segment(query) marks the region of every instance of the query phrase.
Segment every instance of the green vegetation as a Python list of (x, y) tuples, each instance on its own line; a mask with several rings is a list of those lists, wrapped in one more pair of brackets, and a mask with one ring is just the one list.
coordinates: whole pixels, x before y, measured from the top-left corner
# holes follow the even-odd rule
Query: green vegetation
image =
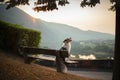
[(0, 48), (10, 51), (15, 52), (17, 52), (19, 47), (22, 46), (39, 47), (38, 46), (41, 38), (40, 37), (40, 35), (41, 33), (37, 31), (25, 28), (22, 26), (14, 24), (12, 24), (0, 21)]
[(91, 54), (95, 55), (97, 59), (109, 59), (113, 58), (114, 54), (114, 49), (115, 41), (113, 40), (94, 40), (92, 41), (91, 39), (90, 41), (86, 41), (74, 42), (72, 44), (72, 51), (76, 56), (80, 54), (81, 55), (86, 55), (86, 56)]

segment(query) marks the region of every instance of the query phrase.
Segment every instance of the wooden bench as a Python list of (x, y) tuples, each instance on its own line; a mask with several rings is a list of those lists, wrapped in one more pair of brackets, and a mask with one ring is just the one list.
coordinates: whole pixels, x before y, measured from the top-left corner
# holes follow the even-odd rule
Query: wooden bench
[(32, 55), (35, 54), (33, 55), (42, 54), (56, 56), (56, 61), (57, 71), (60, 72), (65, 72), (64, 69), (61, 68), (66, 68), (66, 66), (64, 62), (61, 58), (60, 56), (62, 56), (62, 58), (70, 57), (69, 56), (68, 51), (64, 50), (65, 51), (61, 50), (63, 51), (59, 50), (47, 49), (32, 47), (22, 46), (22, 48), (21, 46), (19, 50), (20, 54), (22, 54), (24, 58), (24, 62), (28, 64), (30, 64), (33, 60), (34, 59), (38, 59), (38, 57), (33, 57), (28, 55)]

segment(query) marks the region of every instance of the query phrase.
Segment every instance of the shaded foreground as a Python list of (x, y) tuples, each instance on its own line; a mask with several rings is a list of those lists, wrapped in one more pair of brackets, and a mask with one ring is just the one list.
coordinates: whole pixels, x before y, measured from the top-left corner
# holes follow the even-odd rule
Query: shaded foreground
[(5, 54), (1, 52), (0, 53), (0, 80), (96, 80), (94, 79), (93, 79), (81, 77), (74, 75), (66, 73), (58, 73), (54, 70), (50, 69), (52, 68), (45, 67), (35, 64), (30, 64), (32, 65), (26, 64), (24, 63), (22, 59), (18, 57)]

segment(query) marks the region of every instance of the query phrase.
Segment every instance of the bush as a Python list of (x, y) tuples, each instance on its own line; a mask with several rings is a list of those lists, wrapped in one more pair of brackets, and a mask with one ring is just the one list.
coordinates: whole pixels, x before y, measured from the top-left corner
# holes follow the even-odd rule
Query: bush
[(0, 21), (0, 48), (14, 52), (17, 52), (19, 47), (22, 46), (37, 47), (38, 47), (41, 37), (40, 36), (41, 33), (37, 31), (25, 28), (19, 25), (13, 24), (8, 23)]

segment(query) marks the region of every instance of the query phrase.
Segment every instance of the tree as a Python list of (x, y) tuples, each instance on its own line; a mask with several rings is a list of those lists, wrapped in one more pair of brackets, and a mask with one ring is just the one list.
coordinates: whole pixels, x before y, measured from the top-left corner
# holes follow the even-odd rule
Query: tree
[[(112, 5), (110, 9), (114, 11), (115, 9), (116, 11), (116, 30), (115, 43), (115, 47), (114, 62), (114, 66), (113, 75), (113, 79), (111, 80), (120, 80), (120, 56), (119, 58), (120, 54), (119, 52), (120, 48), (120, 43), (119, 45), (120, 39), (120, 27), (119, 29), (120, 23), (119, 24), (120, 18), (120, 14), (119, 16), (120, 10), (120, 0), (110, 0), (111, 3), (117, 3)], [(34, 2), (35, 6), (34, 11), (38, 11), (36, 12), (43, 11), (51, 11), (55, 9), (58, 9), (57, 5), (58, 6), (66, 6), (64, 5), (69, 4), (68, 0), (36, 0), (38, 1)], [(29, 0), (10, 0), (6, 2), (4, 0), (0, 0), (0, 2), (4, 2), (8, 4), (7, 8), (5, 9), (8, 9), (15, 6), (20, 5), (27, 5), (25, 4), (29, 5)], [(93, 7), (97, 5), (95, 4), (100, 4), (100, 0), (82, 0), (80, 4), (82, 8), (83, 7), (88, 6)]]
[(115, 43), (115, 48), (114, 61), (114, 66), (113, 75), (113, 79), (111, 80), (120, 80), (120, 51), (119, 53), (120, 47), (120, 43), (119, 45), (120, 39), (120, 26), (119, 28), (120, 24), (119, 22), (120, 20), (120, 14), (119, 16), (120, 10), (120, 0), (116, 0), (116, 30)]
[[(52, 10), (57, 9), (58, 11), (58, 7), (56, 7), (60, 5), (61, 6), (66, 6), (64, 5), (69, 4), (68, 0), (36, 0), (38, 1), (34, 1), (34, 6), (35, 4), (34, 11), (40, 12), (38, 11), (54, 11)], [(11, 9), (9, 8), (20, 5), (30, 5), (29, 2), (31, 0), (10, 0), (5, 2), (4, 0), (0, 0), (0, 2), (4, 2), (3, 1), (7, 4), (9, 5), (5, 8), (7, 9)]]

